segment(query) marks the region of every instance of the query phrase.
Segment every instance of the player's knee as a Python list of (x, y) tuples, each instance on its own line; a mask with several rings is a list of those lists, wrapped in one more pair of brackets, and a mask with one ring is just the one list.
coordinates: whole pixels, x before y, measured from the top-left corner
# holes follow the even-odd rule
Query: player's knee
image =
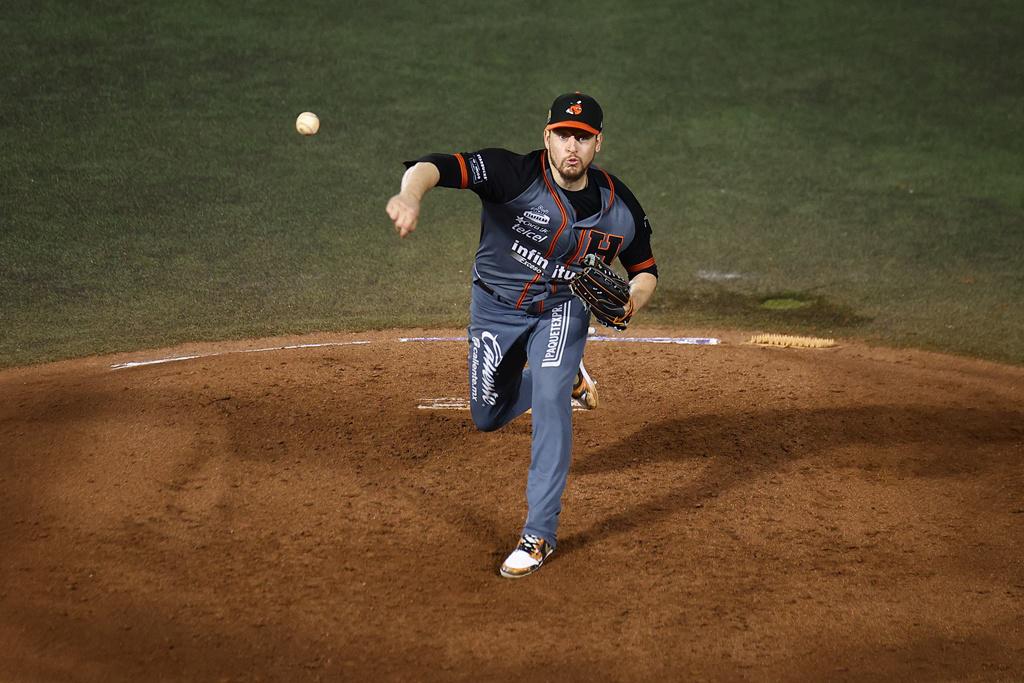
[(486, 432), (494, 431), (500, 428), (502, 425), (496, 413), (490, 411), (473, 409), (471, 412), (472, 418), (476, 427), (479, 431)]
[(478, 430), (482, 432), (490, 432), (498, 430), (502, 425), (496, 420), (475, 420), (475, 424)]

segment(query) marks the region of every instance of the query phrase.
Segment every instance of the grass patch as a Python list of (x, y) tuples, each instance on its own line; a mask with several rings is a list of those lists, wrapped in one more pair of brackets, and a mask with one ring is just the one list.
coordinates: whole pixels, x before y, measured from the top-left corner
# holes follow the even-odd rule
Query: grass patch
[(650, 314), (661, 319), (681, 317), (691, 324), (702, 326), (724, 324), (731, 327), (761, 329), (777, 332), (794, 333), (817, 333), (829, 336), (846, 335), (861, 336), (872, 321), (851, 307), (817, 296), (789, 293), (761, 294), (757, 293), (745, 294), (723, 286), (705, 285), (684, 290), (670, 289), (659, 290), (657, 298), (650, 306)]
[(760, 304), (762, 308), (774, 311), (790, 311), (808, 307), (814, 305), (813, 301), (804, 300), (783, 295), (777, 295), (768, 297), (763, 299)]
[[(661, 323), (754, 326), (786, 323), (808, 333), (853, 335), (881, 343), (918, 346), (1024, 363), (1024, 188), (1020, 168), (1024, 122), (1024, 20), (1015, 2), (903, 5), (871, 1), (803, 3), (649, 3), (636, 7), (600, 1), (585, 13), (534, 3), (491, 7), (472, 3), (316, 3), (296, 8), (267, 2), (146, 6), (105, 0), (83, 8), (58, 2), (13, 0), (0, 23), (2, 173), (0, 203), (0, 366), (195, 340), (403, 325), (461, 325), (466, 321), (469, 272), (480, 226), (474, 197), (440, 190), (429, 197), (417, 235), (400, 243), (382, 211), (401, 174), (400, 161), (429, 151), (466, 150), (495, 145), (525, 151), (538, 146), (544, 114), (554, 95), (573, 88), (589, 90), (606, 108), (607, 139), (599, 162), (630, 184), (652, 219), (662, 280), (650, 318)], [(760, 302), (781, 292), (805, 293), (813, 303), (795, 310), (766, 310)], [(306, 139), (294, 132), (294, 117), (306, 109), (321, 115), (321, 134)], [(576, 40), (554, 40), (548, 27), (571, 19)], [(710, 287), (699, 273), (710, 271), (741, 275)]]

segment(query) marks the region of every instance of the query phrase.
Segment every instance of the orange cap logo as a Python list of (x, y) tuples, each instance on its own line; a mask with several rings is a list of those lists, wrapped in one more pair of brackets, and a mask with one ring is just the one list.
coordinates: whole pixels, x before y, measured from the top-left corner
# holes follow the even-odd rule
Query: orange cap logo
[(581, 101), (577, 101), (569, 106), (566, 110), (566, 114), (567, 113), (578, 116), (582, 114), (583, 110), (582, 106)]

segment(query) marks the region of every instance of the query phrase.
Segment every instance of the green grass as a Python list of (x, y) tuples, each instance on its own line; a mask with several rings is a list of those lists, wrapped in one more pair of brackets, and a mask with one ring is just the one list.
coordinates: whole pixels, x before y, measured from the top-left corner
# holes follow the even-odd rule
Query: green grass
[[(598, 161), (628, 182), (651, 216), (662, 279), (647, 321), (680, 326), (724, 325), (781, 332), (802, 331), (1024, 362), (1024, 27), (1018, 3), (776, 2), (591, 4), (585, 13), (534, 2), (489, 8), (477, 3), (274, 3), (74, 4), (15, 0), (0, 19), (0, 164), (0, 367), (198, 340), (316, 331), (465, 323), (469, 272), (478, 232), (478, 204), (470, 194), (441, 190), (429, 196), (418, 233), (401, 242), (392, 233), (382, 208), (401, 177), (400, 161), (428, 152), (503, 146), (523, 151), (538, 147), (544, 114), (553, 96), (574, 87), (594, 93), (606, 110), (606, 146)], [(316, 111), (323, 121), (320, 135), (302, 139), (291, 126), (302, 110)], [(775, 311), (761, 304), (771, 297), (791, 297), (814, 305)]]

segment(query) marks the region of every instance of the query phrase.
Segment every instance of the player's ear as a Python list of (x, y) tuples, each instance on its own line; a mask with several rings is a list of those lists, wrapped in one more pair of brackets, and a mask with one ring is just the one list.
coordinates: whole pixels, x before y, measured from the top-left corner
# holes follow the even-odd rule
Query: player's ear
[(551, 132), (549, 129), (545, 128), (543, 131), (542, 137), (545, 149), (549, 148), (548, 147), (548, 141), (550, 137)]
[(595, 153), (600, 151), (601, 149), (603, 138), (603, 133), (600, 133), (596, 136)]

